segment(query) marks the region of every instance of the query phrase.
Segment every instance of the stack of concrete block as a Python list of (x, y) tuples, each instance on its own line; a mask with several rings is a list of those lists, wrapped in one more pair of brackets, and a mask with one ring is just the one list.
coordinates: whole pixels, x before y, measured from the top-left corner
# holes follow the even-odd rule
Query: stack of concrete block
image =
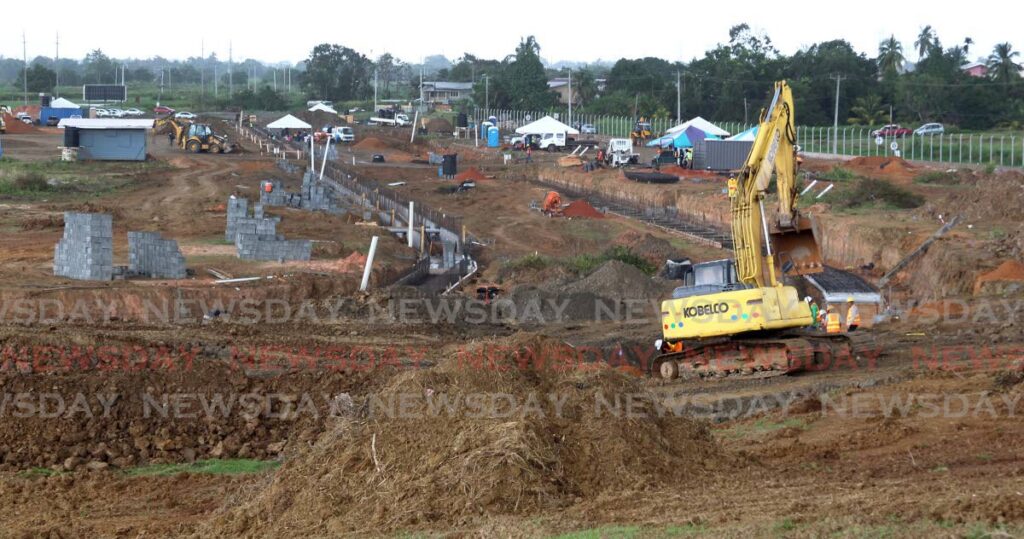
[(287, 173), (298, 173), (301, 169), (301, 167), (286, 160), (281, 159), (277, 161), (278, 168)]
[(301, 196), (304, 208), (312, 210), (319, 210), (326, 211), (330, 213), (345, 213), (335, 202), (332, 191), (318, 181), (315, 173), (308, 171), (304, 175), (301, 190)]
[(312, 244), (312, 240), (288, 240), (279, 235), (252, 234), (239, 232), (236, 237), (236, 243), (239, 258), (250, 260), (305, 261), (310, 260)]
[(108, 214), (65, 212), (64, 219), (65, 226), (63, 237), (55, 247), (54, 256), (54, 275), (81, 280), (111, 280), (113, 276), (113, 257), (112, 216)]
[(227, 222), (225, 236), (226, 241), (234, 243), (237, 233), (258, 234), (272, 236), (276, 234), (276, 225), (280, 218), (265, 218), (262, 204), (255, 204), (251, 217), (248, 213), (248, 199), (231, 197), (228, 202), (227, 209)]
[(158, 232), (130, 232), (128, 234), (129, 256), (128, 275), (138, 275), (159, 278), (180, 279), (186, 277), (186, 269), (185, 260), (175, 240), (163, 239)]
[(284, 206), (296, 208), (302, 208), (303, 204), (302, 195), (295, 193), (289, 193), (285, 191), (282, 181), (275, 179), (261, 181), (260, 196), (260, 203), (266, 206)]

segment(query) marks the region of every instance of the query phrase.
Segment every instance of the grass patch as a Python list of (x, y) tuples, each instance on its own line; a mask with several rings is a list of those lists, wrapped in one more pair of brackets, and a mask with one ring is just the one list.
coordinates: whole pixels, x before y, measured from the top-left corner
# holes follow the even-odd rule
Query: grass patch
[(957, 172), (939, 171), (930, 171), (921, 174), (915, 177), (914, 182), (920, 184), (943, 185), (954, 185), (959, 183)]
[(548, 267), (552, 265), (554, 261), (548, 257), (534, 253), (510, 261), (505, 264), (504, 268), (511, 271), (536, 270), (540, 270)]
[(699, 524), (685, 524), (683, 525), (670, 525), (662, 527), (651, 527), (635, 525), (609, 525), (552, 536), (552, 539), (618, 539), (647, 538), (667, 538), (684, 537), (707, 532), (707, 528)]
[(997, 167), (997, 163), (989, 163), (985, 165), (983, 170), (986, 175), (993, 175)]
[(857, 177), (855, 173), (837, 164), (829, 170), (817, 175), (819, 178), (832, 181), (849, 181), (854, 179)]
[(784, 519), (775, 523), (773, 527), (773, 531), (777, 533), (792, 531), (796, 529), (798, 525), (796, 522), (789, 518)]
[(183, 473), (224, 475), (253, 474), (275, 469), (281, 464), (277, 461), (265, 461), (249, 459), (213, 459), (211, 460), (200, 460), (193, 463), (179, 464), (157, 464), (125, 469), (124, 473), (129, 476), (168, 476)]
[(826, 200), (842, 209), (853, 209), (871, 207), (886, 209), (910, 209), (919, 207), (925, 202), (924, 197), (908, 190), (885, 181), (868, 178), (861, 178), (850, 188), (841, 188), (833, 191), (826, 195)]
[(648, 275), (652, 275), (659, 269), (626, 246), (614, 246), (597, 255), (585, 254), (575, 256), (565, 260), (562, 264), (569, 270), (581, 275), (589, 273), (606, 262), (613, 260), (617, 260), (626, 264), (636, 267)]
[(60, 475), (62, 472), (50, 468), (40, 467), (34, 467), (17, 473), (18, 476), (27, 478), (40, 477), (52, 477)]
[(788, 428), (794, 428), (802, 430), (806, 430), (810, 427), (804, 420), (796, 418), (789, 418), (778, 422), (761, 419), (749, 425), (736, 425), (726, 430), (727, 435), (734, 437), (743, 437), (752, 434), (762, 434)]

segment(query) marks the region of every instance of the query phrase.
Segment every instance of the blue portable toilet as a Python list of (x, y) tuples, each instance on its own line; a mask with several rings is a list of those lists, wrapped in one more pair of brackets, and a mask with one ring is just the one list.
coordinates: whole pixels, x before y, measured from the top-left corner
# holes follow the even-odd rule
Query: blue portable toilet
[(480, 122), (480, 137), (486, 140), (489, 128), (493, 126), (494, 124), (488, 121)]
[(496, 126), (492, 126), (488, 128), (487, 135), (487, 146), (491, 148), (497, 148), (500, 144), (499, 130)]

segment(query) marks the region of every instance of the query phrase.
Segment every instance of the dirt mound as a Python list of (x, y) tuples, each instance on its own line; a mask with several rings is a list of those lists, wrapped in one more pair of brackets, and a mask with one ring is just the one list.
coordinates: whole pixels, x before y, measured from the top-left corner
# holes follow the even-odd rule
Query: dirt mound
[(615, 244), (627, 247), (633, 252), (659, 267), (663, 266), (668, 259), (680, 257), (682, 254), (668, 241), (645, 232), (631, 231), (623, 234), (614, 240)]
[(426, 128), (428, 132), (439, 133), (447, 133), (449, 134), (453, 132), (453, 127), (450, 122), (442, 118), (434, 118), (426, 122)]
[(875, 178), (911, 182), (918, 172), (917, 168), (902, 158), (875, 156), (861, 156), (844, 163), (844, 167), (863, 175)]
[[(610, 495), (621, 496), (657, 487), (693, 484), (726, 465), (707, 427), (685, 417), (657, 417), (654, 398), (634, 379), (601, 362), (566, 370), (564, 360), (574, 350), (549, 340), (508, 340), (480, 344), (442, 362), (435, 369), (402, 372), (385, 389), (356, 405), (357, 412), (341, 420), (310, 449), (287, 461), (266, 489), (246, 504), (218, 516), (205, 535), (348, 535), (471, 525), (482, 518), (537, 515)], [(627, 418), (613, 409), (626, 395), (645, 412)]]
[(486, 180), (487, 178), (480, 170), (475, 167), (472, 167), (456, 175), (454, 179), (461, 181), (468, 181), (466, 180), (477, 181)]
[(6, 127), (7, 134), (34, 134), (39, 133), (40, 129), (33, 125), (26, 124), (11, 115), (3, 114)]
[(565, 287), (567, 292), (589, 292), (602, 297), (628, 299), (650, 299), (660, 297), (662, 291), (660, 286), (649, 276), (636, 267), (617, 260), (609, 260), (585, 277)]
[(585, 200), (576, 200), (565, 207), (562, 213), (565, 217), (576, 218), (603, 219), (605, 216)]
[(353, 251), (349, 256), (332, 260), (328, 260), (308, 262), (299, 261), (289, 262), (288, 265), (314, 271), (321, 271), (335, 273), (346, 273), (361, 272), (366, 264), (367, 257), (357, 251)]
[(677, 165), (671, 165), (667, 166), (661, 166), (659, 171), (666, 174), (670, 174), (682, 177), (693, 171), (691, 171), (683, 168)]
[(974, 290), (974, 294), (989, 293), (1007, 293), (1024, 289), (1024, 264), (1015, 260), (1007, 260), (995, 269), (979, 276), (975, 281)]
[(352, 146), (356, 148), (368, 150), (382, 150), (389, 149), (392, 147), (382, 140), (373, 136), (364, 138)]

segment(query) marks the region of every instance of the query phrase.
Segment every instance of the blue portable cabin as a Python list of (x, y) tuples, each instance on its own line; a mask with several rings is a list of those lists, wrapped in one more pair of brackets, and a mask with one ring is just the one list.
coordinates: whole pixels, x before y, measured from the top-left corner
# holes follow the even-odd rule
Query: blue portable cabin
[(59, 127), (66, 129), (65, 145), (78, 148), (77, 160), (145, 161), (148, 147), (147, 130), (153, 128), (154, 121), (150, 119), (96, 119), (68, 118), (60, 121)]

